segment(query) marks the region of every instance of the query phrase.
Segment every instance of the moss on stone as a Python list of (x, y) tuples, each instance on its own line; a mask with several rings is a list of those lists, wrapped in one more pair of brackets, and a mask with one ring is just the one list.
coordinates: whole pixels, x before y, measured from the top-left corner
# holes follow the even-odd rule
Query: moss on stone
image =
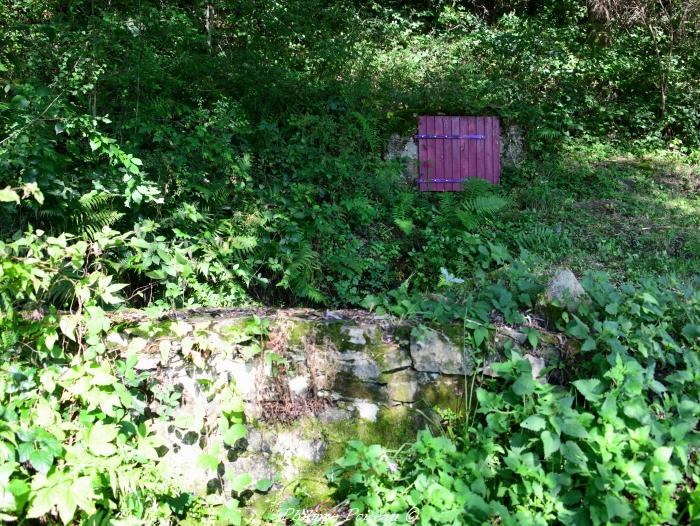
[(353, 440), (360, 440), (369, 444), (380, 444), (388, 448), (398, 447), (404, 443), (413, 439), (417, 430), (415, 414), (404, 406), (381, 408), (374, 422), (358, 419), (351, 419), (323, 424), (323, 432), (328, 444), (328, 456), (332, 456), (333, 448), (336, 447), (336, 459), (342, 454), (348, 441)]
[[(279, 425), (268, 428), (268, 433), (277, 434), (295, 429), (299, 430), (303, 439), (312, 439), (322, 437), (327, 447), (322, 461), (316, 462), (293, 458), (292, 465), (298, 474), (291, 480), (280, 481), (282, 488), (267, 495), (257, 497), (250, 503), (259, 515), (279, 508), (284, 501), (293, 496), (300, 499), (300, 507), (311, 506), (330, 499), (333, 491), (326, 477), (326, 473), (336, 460), (344, 454), (348, 441), (360, 440), (368, 444), (379, 444), (390, 449), (396, 448), (407, 442), (414, 440), (418, 426), (422, 424), (416, 414), (404, 407), (380, 409), (376, 422), (370, 422), (355, 418), (331, 422), (321, 422), (315, 418), (306, 418), (286, 426)], [(285, 468), (283, 460), (273, 455), (270, 459), (272, 464), (281, 472)]]
[(333, 321), (318, 324), (316, 334), (318, 343), (326, 343), (330, 342), (335, 349), (339, 351), (350, 350), (361, 350), (367, 345), (356, 344), (351, 342), (348, 334), (343, 332), (343, 328), (346, 326), (346, 322), (342, 320), (335, 320)]
[(240, 318), (228, 319), (218, 322), (215, 328), (222, 338), (231, 343), (238, 343), (240, 340), (240, 335), (245, 332), (245, 328), (250, 318), (242, 317)]
[(350, 372), (341, 371), (336, 374), (333, 390), (345, 397), (369, 400), (375, 402), (387, 402), (388, 398), (385, 386), (377, 382), (363, 381), (359, 378)]
[(307, 343), (307, 339), (315, 337), (316, 328), (323, 324), (321, 324), (312, 322), (307, 320), (297, 319), (286, 319), (278, 323), (284, 323), (288, 336), (289, 347), (303, 348)]
[(431, 381), (423, 383), (419, 391), (416, 403), (429, 409), (439, 408), (457, 411), (464, 406), (464, 385), (471, 383), (471, 377), (457, 376), (441, 376)]
[(404, 369), (391, 373), (384, 373), (381, 377), (381, 381), (386, 384), (386, 388), (389, 398), (393, 401), (405, 403), (413, 402), (416, 398), (419, 388), (417, 376), (416, 372), (411, 369)]
[(464, 327), (462, 323), (450, 323), (448, 324), (432, 324), (428, 325), (431, 329), (440, 333), (446, 337), (452, 345), (461, 350), (464, 348)]
[(380, 371), (391, 371), (401, 368), (410, 367), (411, 363), (410, 355), (408, 349), (404, 348), (392, 343), (381, 343), (364, 346), (366, 351), (378, 365)]

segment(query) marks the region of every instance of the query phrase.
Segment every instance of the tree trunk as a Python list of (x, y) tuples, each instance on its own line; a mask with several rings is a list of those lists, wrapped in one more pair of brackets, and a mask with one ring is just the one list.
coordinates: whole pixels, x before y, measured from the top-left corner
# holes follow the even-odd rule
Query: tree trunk
[(213, 23), (214, 13), (214, 9), (211, 3), (207, 3), (205, 11), (205, 26), (207, 33), (207, 42), (209, 51), (211, 52), (212, 44)]

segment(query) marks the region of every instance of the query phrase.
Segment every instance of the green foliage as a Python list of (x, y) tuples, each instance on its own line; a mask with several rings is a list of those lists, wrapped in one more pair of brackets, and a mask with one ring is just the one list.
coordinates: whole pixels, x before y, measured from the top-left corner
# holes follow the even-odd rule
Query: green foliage
[[(125, 285), (112, 282), (112, 275), (103, 273), (110, 251), (141, 239), (132, 233), (120, 235), (103, 228), (90, 242), (65, 234), (55, 237), (31, 231), (0, 247), (0, 354), (3, 364), (0, 370), (0, 515), (4, 523), (34, 519), (65, 524), (116, 521), (148, 523), (177, 520), (196, 514), (200, 523), (214, 523), (219, 516), (235, 521), (237, 500), (204, 505), (194, 496), (181, 493), (182, 481), (176, 479), (160, 461), (159, 448), (163, 445), (151, 430), (152, 418), (146, 411), (148, 396), (154, 396), (172, 406), (177, 403), (177, 394), (153, 389), (147, 374), (135, 371), (137, 347), (130, 347), (125, 355), (110, 352), (108, 341), (115, 333), (107, 310), (125, 301), (119, 294)], [(220, 461), (216, 456), (222, 445), (232, 446), (246, 435), (240, 398), (229, 385), (211, 385), (212, 397), (216, 397), (223, 413), (216, 426), (224, 444), (211, 444), (201, 463), (203, 467), (216, 469)], [(207, 334), (193, 341), (182, 340), (183, 355), (202, 367), (201, 349), (207, 349)], [(237, 338), (244, 343), (265, 332), (261, 324), (243, 328)], [(242, 493), (250, 484), (242, 473), (231, 485)], [(55, 306), (58, 297), (67, 310), (60, 313)], [(7, 190), (8, 199), (16, 202), (14, 190)], [(256, 491), (267, 491), (270, 485), (258, 484)], [(94, 260), (95, 253), (106, 256), (101, 260)], [(148, 325), (140, 329), (148, 334)]]
[[(441, 266), (467, 276), (470, 265), (492, 267), (508, 259), (484, 230), (493, 230), (495, 214), (507, 209), (501, 195), (481, 189), (469, 199), (417, 197), (400, 176), (399, 163), (381, 160), (382, 145), (390, 133), (412, 131), (417, 113), (496, 113), (507, 123), (525, 124), (530, 152), (546, 156), (572, 138), (605, 137), (653, 146), (672, 136), (680, 149), (697, 141), (692, 81), (697, 75), (694, 17), (683, 22), (687, 31), (676, 31), (675, 53), (689, 57), (670, 66), (652, 57), (658, 45), (644, 29), (586, 20), (583, 2), (542, 2), (525, 9), (521, 2), (498, 2), (492, 8), (456, 6), (434, 1), (427, 6), (364, 6), (302, 0), (283, 8), (273, 1), (259, 5), (212, 3), (211, 23), (203, 27), (199, 8), (178, 5), (75, 5), (66, 11), (40, 1), (3, 5), (0, 15), (4, 29), (0, 60), (3, 91), (0, 100), (0, 178), (10, 191), (32, 183), (47, 198), (45, 203), (0, 204), (0, 221), (5, 237), (32, 225), (54, 235), (67, 232), (92, 238), (106, 226), (119, 232), (143, 232), (169, 261), (186, 258), (190, 268), (175, 280), (179, 262), (156, 268), (163, 259), (120, 253), (113, 271), (132, 287), (129, 296), (143, 303), (233, 305), (249, 302), (349, 305), (392, 288), (414, 275), (412, 284), (422, 290), (432, 286)], [(569, 248), (544, 227), (520, 235), (520, 242), (497, 240), (513, 249), (542, 244), (543, 255), (555, 260)], [(527, 208), (548, 209), (559, 204), (537, 180), (518, 201)], [(666, 108), (660, 112), (658, 78), (646, 71), (664, 73)], [(698, 241), (685, 236), (684, 244), (691, 253)], [(12, 193), (3, 193), (3, 202), (17, 202)], [(615, 246), (606, 248), (612, 258), (620, 256)], [(447, 231), (464, 227), (466, 237)], [(602, 34), (607, 47), (591, 36)]]
[(567, 252), (571, 248), (572, 243), (569, 237), (559, 229), (554, 229), (544, 226), (535, 226), (530, 230), (517, 233), (515, 237), (515, 241), (520, 249), (536, 253), (544, 257), (562, 254)]
[[(242, 494), (255, 490), (244, 473), (230, 481), (240, 497), (221, 504), (183, 494), (158, 464), (154, 439), (144, 415), (145, 398), (153, 396), (167, 408), (178, 404), (178, 392), (134, 372), (132, 357), (113, 357), (106, 343), (113, 330), (110, 311), (126, 306), (164, 310), (180, 307), (262, 305), (365, 306), (383, 313), (445, 321), (464, 319), (465, 341), (486, 350), (493, 322), (522, 325), (542, 289), (537, 275), (545, 265), (564, 262), (578, 271), (605, 267), (616, 284), (632, 277), (638, 284), (619, 287), (594, 275), (586, 285), (593, 301), (553, 320), (553, 327), (579, 341), (592, 366), (579, 368), (577, 381), (560, 389), (534, 383), (517, 357), (503, 367), (501, 383), (480, 383), (480, 407), (468, 433), (451, 441), (423, 434), (394, 470), (382, 448), (353, 445), (344, 469), (359, 467), (352, 497), (368, 509), (400, 509), (420, 503), (428, 521), (482, 521), (496, 514), (513, 523), (575, 521), (574, 500), (586, 502), (594, 521), (660, 523), (675, 513), (690, 521), (700, 513), (694, 458), (682, 462), (691, 445), (698, 327), (697, 297), (687, 278), (700, 270), (697, 197), (698, 85), (697, 12), (689, 2), (653, 3), (643, 19), (600, 17), (606, 2), (543, 1), (356, 3), (311, 0), (206, 3), (161, 2), (55, 2), (28, 0), (0, 4), (0, 409), (0, 519), (71, 523), (244, 522)], [(383, 159), (382, 148), (391, 133), (413, 134), (416, 114), (494, 114), (525, 129), (528, 160), (504, 173), (502, 189), (472, 180), (460, 194), (420, 194), (403, 175), (400, 161)], [(200, 465), (213, 471), (225, 449), (245, 436), (236, 392), (217, 384), (210, 388), (229, 408), (217, 425), (225, 443), (208, 444)], [(184, 356), (199, 367), (208, 339), (202, 334), (183, 345)], [(239, 333), (251, 357), (259, 352), (262, 324)], [(643, 281), (654, 274), (679, 274), (679, 280)], [(536, 328), (525, 331), (534, 350), (541, 341)]]
[[(592, 360), (584, 359), (575, 368), (575, 379), (560, 387), (533, 379), (531, 363), (513, 351), (508, 360), (490, 365), (498, 379), (479, 378), (474, 411), (463, 417), (452, 416), (443, 436), (423, 430), (410, 447), (392, 451), (354, 441), (329, 473), (341, 499), (348, 498), (351, 507), (363, 515), (357, 524), (376, 524), (375, 518), (393, 514), (400, 524), (412, 524), (415, 518), (423, 524), (453, 524), (486, 523), (496, 520), (508, 524), (668, 524), (698, 520), (692, 482), (700, 477), (695, 450), (700, 443), (696, 429), (700, 413), (697, 376), (700, 357), (697, 334), (700, 292), (698, 288), (675, 291), (651, 282), (638, 289), (624, 287), (619, 291), (606, 282), (590, 281), (586, 287), (594, 302), (580, 306), (578, 316), (561, 313), (561, 323), (569, 323), (568, 333), (583, 342), (582, 353), (598, 350)], [(599, 334), (591, 337), (588, 323)], [(538, 339), (528, 338), (534, 347)]]

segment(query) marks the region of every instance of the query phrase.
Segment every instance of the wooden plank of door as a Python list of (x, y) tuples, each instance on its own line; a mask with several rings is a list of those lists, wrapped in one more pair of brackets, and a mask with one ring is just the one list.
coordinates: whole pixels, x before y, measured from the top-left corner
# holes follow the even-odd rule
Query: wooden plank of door
[[(463, 139), (459, 141), (460, 145), (460, 161), (459, 178), (463, 181), (468, 178), (469, 168), (469, 147), (469, 143), (473, 141)], [(466, 135), (468, 132), (468, 117), (459, 117), (459, 131), (460, 135)], [(460, 184), (460, 188), (463, 188), (464, 184)]]
[[(427, 139), (430, 164), (427, 176), (427, 186), (427, 190), (431, 191), (435, 190), (435, 184), (431, 181), (437, 177), (437, 141), (434, 139)], [(427, 134), (436, 134), (436, 119), (433, 115), (428, 118)]]
[[(429, 157), (428, 146), (428, 141), (422, 138), (419, 142), (418, 154), (419, 156), (419, 168), (418, 173), (419, 187), (420, 191), (427, 191), (427, 186), (425, 182), (428, 176)], [(424, 116), (419, 116), (418, 129), (418, 134), (427, 134), (427, 122), (430, 117)]]
[[(469, 159), (468, 166), (468, 178), (472, 178), (477, 176), (477, 159), (476, 161), (478, 140), (468, 140), (468, 155)], [(477, 134), (477, 121), (476, 117), (467, 117), (468, 134)]]
[[(479, 139), (475, 141), (477, 146), (476, 151), (476, 171), (475, 176), (484, 179), (484, 163), (485, 145), (483, 139)], [(478, 135), (484, 135), (484, 117), (476, 117), (476, 130)]]
[[(435, 166), (436, 164), (435, 177), (436, 179), (441, 180), (445, 179), (445, 147), (446, 140), (440, 139), (435, 139), (436, 147)], [(434, 134), (439, 135), (445, 133), (444, 127), (445, 121), (444, 117), (439, 116), (435, 118), (435, 129)], [(445, 191), (446, 186), (444, 182), (439, 182), (434, 185), (433, 190), (438, 191)]]
[[(460, 154), (462, 139), (453, 139), (449, 141), (451, 144), (451, 162), (450, 179), (457, 180), (461, 179), (460, 170), (461, 163), (460, 162)], [(450, 117), (451, 131), (451, 135), (460, 135), (459, 117)], [(457, 191), (461, 190), (461, 183), (451, 183), (450, 188), (453, 191)]]

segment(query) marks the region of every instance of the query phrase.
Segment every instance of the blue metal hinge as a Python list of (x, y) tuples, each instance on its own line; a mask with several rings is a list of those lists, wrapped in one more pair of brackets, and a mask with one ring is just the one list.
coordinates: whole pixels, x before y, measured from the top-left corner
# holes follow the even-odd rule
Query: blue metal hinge
[(418, 179), (417, 181), (416, 179), (416, 184), (422, 184), (443, 183), (464, 183), (465, 181), (466, 180), (458, 179)]
[(481, 140), (485, 139), (485, 135), (479, 134), (452, 135), (432, 134), (417, 134), (413, 136), (416, 139), (462, 139)]

